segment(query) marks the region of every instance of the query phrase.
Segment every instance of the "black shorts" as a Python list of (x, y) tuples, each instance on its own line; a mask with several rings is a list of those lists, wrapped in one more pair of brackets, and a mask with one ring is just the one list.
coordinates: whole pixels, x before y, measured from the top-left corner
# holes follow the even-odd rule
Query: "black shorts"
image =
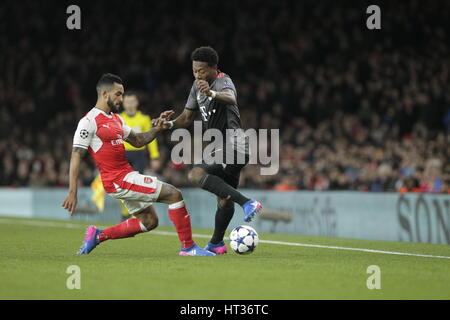
[(238, 187), (240, 178), (240, 172), (245, 165), (246, 164), (240, 165), (228, 165), (224, 168), (221, 164), (213, 164), (209, 165), (204, 163), (200, 164), (193, 167), (199, 167), (203, 169), (208, 173), (222, 178), (225, 182), (231, 186), (236, 189)]
[(241, 164), (229, 164), (225, 165), (221, 164), (208, 164), (204, 163), (193, 166), (195, 167), (199, 167), (203, 169), (208, 173), (222, 178), (225, 182), (231, 186), (236, 189), (239, 185), (240, 177), (240, 173), (243, 168), (248, 164), (249, 160), (249, 156), (245, 154), (245, 163)]

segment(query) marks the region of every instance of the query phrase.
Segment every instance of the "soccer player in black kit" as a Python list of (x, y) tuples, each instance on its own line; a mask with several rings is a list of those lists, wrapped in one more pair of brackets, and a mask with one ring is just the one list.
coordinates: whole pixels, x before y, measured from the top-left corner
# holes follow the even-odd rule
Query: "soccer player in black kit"
[[(244, 221), (248, 222), (252, 220), (255, 214), (262, 209), (261, 204), (244, 196), (237, 189), (241, 170), (249, 160), (249, 148), (247, 139), (243, 135), (237, 101), (237, 94), (236, 89), (230, 77), (226, 74), (218, 70), (218, 62), (219, 58), (217, 53), (212, 47), (199, 47), (192, 52), (191, 56), (193, 72), (195, 79), (184, 110), (175, 120), (169, 121), (174, 111), (165, 111), (160, 118), (154, 120), (156, 125), (162, 120), (164, 128), (171, 129), (184, 128), (190, 126), (194, 119), (196, 110), (200, 111), (204, 131), (213, 128), (221, 131), (224, 138), (226, 136), (226, 129), (241, 129), (239, 134), (232, 140), (224, 142), (222, 150), (218, 149), (213, 152), (221, 152), (222, 163), (206, 164), (195, 165), (189, 173), (189, 179), (191, 183), (217, 195), (217, 209), (215, 217), (215, 227), (213, 235), (205, 249), (218, 254), (223, 254), (228, 251), (223, 239), (225, 232), (234, 214), (234, 203), (238, 203), (244, 209)], [(233, 153), (233, 163), (226, 163), (228, 153)], [(245, 161), (236, 161), (243, 158)]]

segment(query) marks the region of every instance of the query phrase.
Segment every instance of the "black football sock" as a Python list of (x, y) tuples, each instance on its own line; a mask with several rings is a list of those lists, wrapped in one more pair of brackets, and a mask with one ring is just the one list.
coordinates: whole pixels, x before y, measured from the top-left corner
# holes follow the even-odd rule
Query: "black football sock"
[(207, 174), (201, 178), (200, 183), (201, 188), (205, 190), (209, 191), (213, 193), (219, 197), (225, 199), (229, 199), (237, 203), (242, 206), (248, 201), (251, 200), (244, 196), (234, 188), (232, 187), (220, 178), (214, 175)]
[(214, 232), (210, 241), (212, 244), (216, 244), (220, 243), (223, 239), (227, 228), (234, 214), (234, 203), (233, 206), (229, 207), (222, 207), (218, 206), (217, 209), (215, 217), (215, 227)]

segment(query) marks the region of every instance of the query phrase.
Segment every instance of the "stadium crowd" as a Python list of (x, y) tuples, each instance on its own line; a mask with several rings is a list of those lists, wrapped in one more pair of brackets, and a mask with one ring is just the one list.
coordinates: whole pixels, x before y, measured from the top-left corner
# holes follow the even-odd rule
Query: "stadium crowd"
[[(280, 129), (280, 172), (275, 176), (260, 176), (258, 165), (247, 165), (241, 177), (241, 187), (283, 190), (336, 190), (450, 192), (450, 102), (449, 79), (450, 65), (449, 20), (450, 4), (447, 0), (427, 3), (416, 1), (382, 3), (382, 29), (371, 31), (366, 28), (366, 2), (262, 1), (225, 1), (218, 12), (212, 2), (177, 2), (177, 8), (169, 1), (147, 3), (139, 1), (123, 3), (111, 1), (106, 19), (96, 19), (105, 13), (101, 2), (81, 4), (82, 30), (69, 31), (65, 25), (65, 8), (53, 2), (20, 1), (20, 6), (11, 1), (0, 4), (1, 12), (8, 12), (0, 22), (1, 30), (7, 30), (1, 38), (0, 117), (0, 186), (67, 186), (72, 139), (78, 120), (92, 107), (96, 99), (95, 84), (102, 73), (111, 72), (121, 76), (127, 88), (139, 92), (142, 110), (154, 118), (170, 106), (179, 113), (183, 108), (193, 80), (189, 54), (196, 46), (212, 45), (220, 55), (219, 67), (231, 76), (237, 88), (242, 121), (245, 128)], [(189, 186), (187, 175), (188, 166), (171, 163), (169, 134), (162, 134), (159, 143), (164, 165), (158, 174), (164, 180), (181, 187)], [(82, 163), (80, 185), (89, 185), (97, 173), (91, 160)]]

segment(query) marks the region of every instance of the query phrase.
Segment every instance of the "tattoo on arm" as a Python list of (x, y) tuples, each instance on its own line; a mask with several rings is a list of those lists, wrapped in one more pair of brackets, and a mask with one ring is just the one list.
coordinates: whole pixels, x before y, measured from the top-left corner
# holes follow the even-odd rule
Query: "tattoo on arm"
[(73, 147), (72, 152), (74, 152), (79, 153), (82, 158), (86, 153), (87, 151), (87, 149), (82, 148), (78, 147)]
[(144, 146), (149, 143), (155, 139), (157, 134), (160, 130), (153, 128), (149, 130), (149, 131), (141, 133), (136, 133), (132, 131), (130, 133), (126, 140), (128, 142), (135, 147), (139, 148)]
[(138, 142), (139, 144), (138, 139), (136, 134), (132, 129), (126, 140), (129, 143), (135, 147), (139, 147), (138, 144)]
[(145, 146), (146, 145), (155, 139), (157, 134), (160, 130), (159, 130), (155, 128), (151, 128), (150, 130), (142, 133), (138, 133), (137, 136), (141, 143), (141, 146)]

